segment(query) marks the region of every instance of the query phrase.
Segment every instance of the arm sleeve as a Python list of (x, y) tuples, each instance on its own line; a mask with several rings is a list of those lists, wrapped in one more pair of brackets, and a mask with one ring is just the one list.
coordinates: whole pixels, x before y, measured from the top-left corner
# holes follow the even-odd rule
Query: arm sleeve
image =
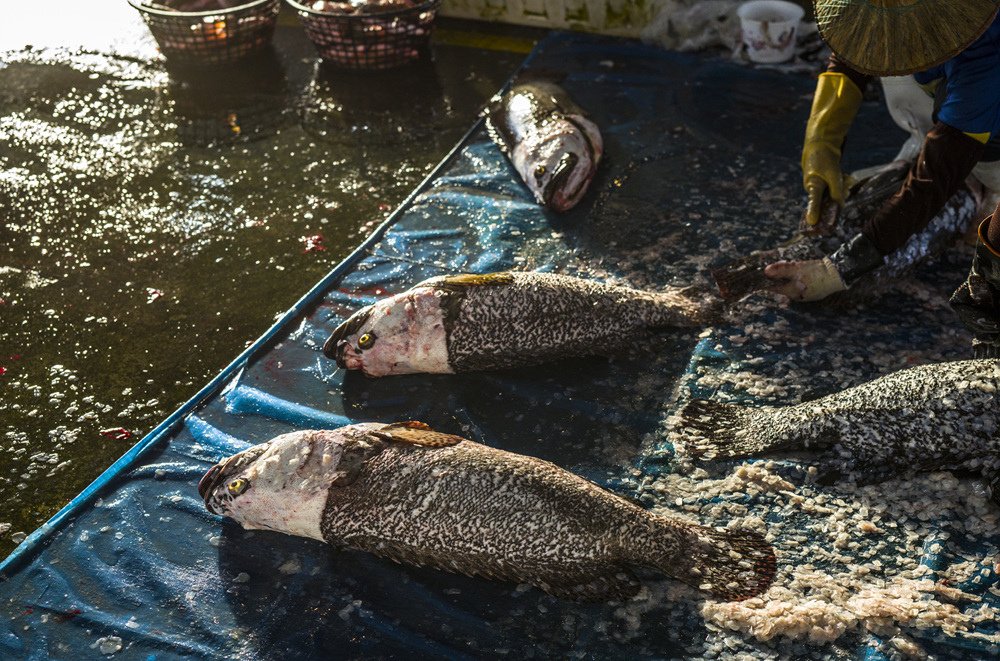
[(871, 240), (882, 255), (887, 255), (902, 247), (912, 235), (922, 230), (941, 209), (969, 175), (984, 151), (984, 145), (961, 131), (939, 121), (926, 136), (920, 153), (899, 191), (886, 201), (880, 210), (866, 222), (862, 233)]
[(857, 87), (864, 94), (868, 84), (872, 81), (873, 77), (860, 73), (852, 68), (835, 54), (831, 54), (828, 60), (826, 72), (831, 73), (840, 73), (846, 75)]

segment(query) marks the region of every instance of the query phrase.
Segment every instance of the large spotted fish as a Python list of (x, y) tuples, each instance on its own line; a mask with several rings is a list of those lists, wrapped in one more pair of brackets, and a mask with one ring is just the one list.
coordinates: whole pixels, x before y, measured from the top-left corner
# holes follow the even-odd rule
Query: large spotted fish
[(364, 551), (405, 564), (432, 567), (469, 575), (534, 585), (554, 595), (580, 600), (616, 600), (634, 595), (639, 586), (629, 567), (651, 567), (726, 601), (749, 598), (766, 590), (776, 572), (773, 550), (757, 532), (706, 528), (680, 519), (656, 515), (553, 464), (434, 431), (420, 422), (390, 424), (364, 423), (333, 430), (292, 432), (244, 451), (213, 467), (202, 479), (198, 490), (210, 512), (230, 517), (247, 529), (266, 529), (316, 539), (337, 547)]
[(780, 450), (825, 449), (843, 468), (876, 477), (912, 470), (965, 469), (981, 472), (991, 482), (995, 501), (999, 497), (997, 477), (1000, 464), (1000, 360), (970, 360), (912, 367), (819, 399), (788, 407), (752, 407), (701, 400), (690, 401), (677, 416), (671, 439), (686, 454), (707, 459), (749, 457)]
[(596, 171), (603, 152), (603, 144), (599, 129), (559, 86), (547, 82), (532, 82), (516, 85), (506, 93), (494, 98), (486, 111), (487, 127), (492, 138), (508, 156), (517, 172), (539, 202), (557, 211), (566, 211), (580, 202)]
[(565, 357), (620, 353), (624, 342), (633, 342), (635, 333), (648, 328), (695, 325), (707, 317), (708, 309), (679, 292), (652, 293), (566, 276), (533, 272), (505, 272), (481, 275), (470, 274), (432, 278), (356, 312), (333, 332), (323, 347), (325, 355), (336, 360), (340, 366), (374, 376), (411, 373), (445, 373), (508, 368), (535, 364)]

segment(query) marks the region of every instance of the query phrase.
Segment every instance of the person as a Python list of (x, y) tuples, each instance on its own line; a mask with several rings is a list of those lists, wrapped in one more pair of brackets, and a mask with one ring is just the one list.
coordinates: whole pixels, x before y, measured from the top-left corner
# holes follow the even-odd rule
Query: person
[[(771, 290), (797, 301), (816, 301), (847, 288), (859, 277), (883, 264), (884, 258), (899, 249), (934, 218), (971, 173), (984, 187), (984, 200), (1000, 200), (1000, 21), (997, 17), (1000, 0), (950, 2), (943, 0), (814, 0), (814, 10), (820, 32), (832, 51), (826, 71), (819, 76), (806, 131), (802, 154), (803, 183), (808, 197), (804, 225), (817, 225), (825, 198), (840, 206), (844, 202), (845, 178), (841, 170), (841, 151), (846, 134), (860, 106), (864, 89), (877, 76), (881, 76), (887, 104), (895, 121), (912, 135), (896, 158), (913, 162), (901, 187), (864, 225), (862, 231), (823, 259), (775, 262), (764, 269)], [(993, 263), (979, 258), (980, 269)]]
[[(1000, 203), (994, 212), (979, 225), (977, 246), (969, 275), (953, 294), (950, 302), (965, 326), (973, 332), (973, 353), (975, 358), (1000, 358)], [(994, 494), (1000, 494), (1000, 490), (995, 490)]]

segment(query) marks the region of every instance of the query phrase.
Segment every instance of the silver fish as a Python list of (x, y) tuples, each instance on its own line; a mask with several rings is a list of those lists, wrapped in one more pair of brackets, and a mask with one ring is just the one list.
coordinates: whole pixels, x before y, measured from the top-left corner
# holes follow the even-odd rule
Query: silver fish
[(539, 203), (558, 211), (565, 211), (576, 205), (583, 196), (596, 171), (603, 152), (603, 143), (599, 129), (571, 99), (565, 91), (553, 84), (545, 82), (531, 82), (515, 86), (506, 93), (495, 97), (487, 109), (487, 128), (492, 139), (510, 159), (516, 170)]
[(1000, 360), (969, 360), (912, 367), (819, 399), (788, 407), (753, 407), (702, 400), (691, 401), (679, 412), (670, 436), (680, 451), (703, 460), (748, 457), (781, 450), (827, 449), (833, 459), (847, 468), (876, 476), (914, 470), (962, 469), (978, 471), (995, 484), (1000, 464)]
[(620, 353), (623, 342), (632, 342), (634, 334), (647, 328), (696, 325), (709, 316), (711, 304), (702, 304), (687, 297), (681, 290), (656, 294), (567, 276), (534, 272), (502, 272), (482, 275), (469, 274), (431, 278), (402, 293), (381, 300), (354, 313), (332, 333), (322, 350), (342, 367), (361, 371), (370, 376), (413, 373), (448, 373), (524, 366), (574, 356)]
[(390, 424), (363, 423), (332, 430), (291, 432), (232, 456), (209, 470), (197, 487), (210, 512), (230, 517), (248, 529), (264, 529), (317, 539), (337, 547), (364, 551), (405, 564), (430, 567), (498, 580), (531, 584), (559, 597), (583, 600), (619, 600), (634, 595), (640, 586), (629, 567), (651, 567), (724, 600), (746, 599), (765, 591), (774, 577), (776, 565), (773, 550), (757, 532), (706, 528), (680, 519), (656, 515), (550, 463), (434, 431), (420, 422)]
[[(750, 293), (764, 289), (773, 282), (763, 275), (764, 266), (777, 261), (815, 259), (828, 254), (861, 231), (865, 223), (900, 187), (908, 172), (908, 164), (895, 163), (878, 173), (853, 185), (850, 190), (844, 207), (838, 211), (834, 203), (825, 207), (824, 216), (815, 234), (799, 234), (778, 248), (756, 252), (715, 269), (711, 272), (725, 300), (736, 300)], [(967, 230), (974, 219), (977, 207), (976, 196), (964, 184), (924, 229), (912, 236), (903, 247), (886, 257), (884, 264), (859, 278), (848, 290), (829, 297), (827, 304), (854, 304), (875, 296), (917, 266), (944, 252)]]

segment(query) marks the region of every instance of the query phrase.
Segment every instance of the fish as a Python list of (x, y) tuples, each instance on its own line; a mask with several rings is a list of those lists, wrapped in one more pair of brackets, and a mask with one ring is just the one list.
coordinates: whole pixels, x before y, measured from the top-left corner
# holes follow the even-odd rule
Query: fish
[(713, 300), (689, 298), (687, 291), (648, 292), (557, 274), (509, 271), (486, 274), (465, 274), (435, 277), (357, 311), (335, 329), (323, 346), (323, 353), (345, 369), (360, 370), (372, 377), (412, 373), (449, 373), (514, 368), (575, 356), (617, 354), (637, 342), (638, 333), (648, 328), (695, 326), (712, 316)]
[(579, 601), (624, 600), (634, 595), (641, 587), (631, 568), (644, 567), (659, 571), (721, 600), (743, 600), (765, 592), (775, 576), (776, 560), (772, 547), (754, 530), (707, 528), (677, 517), (659, 516), (562, 468), (536, 458), (507, 452), (433, 429), (418, 421), (391, 423), (359, 423), (332, 430), (309, 430), (287, 433), (236, 454), (211, 467), (197, 486), (209, 512), (231, 518), (246, 529), (274, 531), (319, 540), (337, 548), (366, 552), (407, 565), (431, 568), (502, 581), (530, 584), (558, 597)]
[(520, 83), (493, 98), (485, 111), (487, 131), (492, 139), (508, 157), (519, 175), (539, 203), (558, 212), (568, 211), (581, 200), (596, 172), (603, 153), (603, 140), (599, 129), (561, 87), (546, 81)]
[[(894, 162), (871, 176), (854, 183), (849, 190), (842, 210), (832, 203), (825, 206), (819, 227), (798, 233), (776, 248), (755, 252), (713, 269), (712, 274), (724, 300), (733, 301), (766, 288), (774, 282), (764, 275), (764, 267), (777, 261), (818, 259), (833, 252), (842, 244), (858, 234), (864, 225), (901, 186), (910, 166), (904, 162)], [(978, 203), (976, 194), (964, 183), (925, 228), (911, 237), (903, 247), (886, 257), (882, 265), (857, 279), (848, 290), (834, 294), (823, 302), (832, 305), (855, 305), (875, 297), (916, 267), (945, 252), (957, 238), (965, 233), (975, 219)]]
[(669, 436), (680, 453), (703, 460), (747, 458), (778, 451), (822, 450), (844, 470), (830, 472), (831, 476), (857, 470), (867, 482), (909, 471), (960, 470), (981, 473), (991, 485), (994, 500), (998, 499), (997, 477), (1000, 466), (1000, 360), (967, 360), (917, 366), (895, 372), (854, 387), (811, 401), (785, 407), (756, 407), (698, 399), (688, 402), (674, 418)]

